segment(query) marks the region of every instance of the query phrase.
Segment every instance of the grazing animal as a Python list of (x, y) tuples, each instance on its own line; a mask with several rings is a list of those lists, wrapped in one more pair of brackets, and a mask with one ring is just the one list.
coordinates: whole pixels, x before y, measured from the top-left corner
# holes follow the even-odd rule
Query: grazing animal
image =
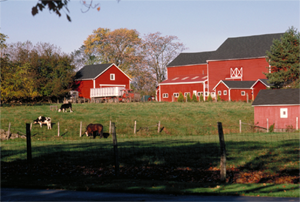
[(67, 113), (67, 109), (70, 109), (70, 112), (74, 112), (72, 110), (72, 105), (70, 102), (66, 104), (62, 104), (59, 110), (57, 111), (59, 112), (63, 111), (64, 113), (66, 111)]
[(47, 129), (52, 129), (52, 127), (51, 118), (49, 117), (40, 116), (35, 120), (32, 122), (35, 124), (39, 124), (40, 126), (41, 128), (42, 126), (43, 125), (47, 125)]
[(101, 139), (103, 136), (103, 125), (99, 124), (89, 124), (86, 129), (86, 133), (85, 131), (86, 136), (93, 135), (93, 139), (95, 139), (96, 135), (99, 135)]

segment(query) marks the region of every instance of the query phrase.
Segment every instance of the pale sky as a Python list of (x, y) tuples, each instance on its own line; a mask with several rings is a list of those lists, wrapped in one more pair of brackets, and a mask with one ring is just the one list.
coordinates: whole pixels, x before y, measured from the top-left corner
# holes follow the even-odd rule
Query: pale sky
[(38, 42), (47, 42), (60, 47), (63, 52), (70, 53), (80, 47), (85, 39), (96, 29), (100, 27), (104, 28), (108, 28), (112, 30), (121, 28), (134, 29), (140, 33), (140, 36), (150, 33), (161, 32), (163, 36), (170, 35), (176, 36), (188, 49), (183, 52), (192, 52), (211, 51), (216, 50), (228, 37), (235, 37), (285, 32), (289, 27), (293, 26), (299, 30), (300, 18), (300, 4), (298, 0), (290, 1), (261, 1), (257, 0), (247, 1), (243, 0), (237, 1), (227, 1), (223, 0), (215, 1), (206, 1), (202, 0), (186, 1), (164, 0), (166, 1), (121, 0), (119, 3), (115, 0), (104, 0), (102, 1), (94, 0), (94, 3), (98, 3), (101, 8), (99, 12), (94, 8), (86, 13), (80, 11), (84, 8), (78, 0), (71, 0), (68, 7), (70, 11), (69, 14), (73, 22), (68, 21), (63, 10), (61, 18), (45, 9), (34, 17), (31, 14), (32, 7), (36, 5), (37, 0), (24, 0), (20, 1), (14, 0), (0, 0), (1, 15), (0, 30), (1, 33), (8, 35), (8, 43), (31, 41), (34, 45)]

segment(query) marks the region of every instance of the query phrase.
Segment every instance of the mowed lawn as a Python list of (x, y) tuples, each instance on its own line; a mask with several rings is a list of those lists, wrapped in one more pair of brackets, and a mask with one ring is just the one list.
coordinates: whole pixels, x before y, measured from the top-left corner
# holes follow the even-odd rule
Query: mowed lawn
[[(49, 105), (21, 106), (1, 107), (1, 128), (6, 130), (11, 122), (11, 131), (25, 134), (26, 129), (25, 124), (30, 123), (39, 116), (50, 116), (53, 122), (52, 130), (34, 124), (31, 132), (32, 140), (33, 171), (34, 179), (30, 178), (31, 183), (25, 183), (28, 179), (28, 166), (26, 162), (26, 140), (22, 139), (7, 140), (1, 141), (1, 160), (2, 184), (9, 186), (33, 185), (42, 187), (75, 189), (79, 190), (87, 189), (84, 184), (91, 190), (108, 190), (164, 192), (169, 193), (181, 191), (185, 193), (205, 193), (259, 195), (272, 196), (299, 196), (299, 131), (291, 133), (261, 133), (255, 132), (247, 125), (243, 125), (241, 134), (239, 131), (239, 119), (244, 123), (253, 124), (253, 107), (249, 104), (242, 102), (220, 102), (216, 103), (136, 103), (104, 104), (73, 104), (73, 113), (66, 113), (51, 111)], [(81, 121), (83, 126), (81, 134), (89, 123), (100, 123), (104, 125), (104, 132), (108, 134), (110, 120), (116, 124), (120, 170), (120, 177), (115, 179), (112, 137), (105, 139), (86, 137), (79, 137)], [(219, 181), (220, 148), (216, 122), (222, 122), (225, 136), (227, 159), (227, 184), (221, 185)], [(158, 133), (157, 122), (160, 122), (162, 131)], [(137, 121), (137, 131), (134, 135), (134, 121)], [(241, 189), (246, 183), (249, 190)], [(58, 138), (58, 121), (60, 128), (60, 135)], [(272, 186), (280, 183), (285, 187)], [(133, 186), (126, 183), (138, 183)], [(233, 190), (231, 183), (237, 186)], [(80, 181), (74, 181), (73, 176)], [(118, 185), (125, 183), (122, 188)]]

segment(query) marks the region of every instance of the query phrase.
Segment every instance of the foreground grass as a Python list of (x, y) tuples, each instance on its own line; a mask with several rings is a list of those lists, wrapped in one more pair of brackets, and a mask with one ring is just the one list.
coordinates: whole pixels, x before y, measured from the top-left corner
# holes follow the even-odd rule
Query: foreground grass
[[(74, 104), (74, 113), (61, 113), (50, 111), (48, 105), (5, 107), (1, 108), (1, 128), (7, 127), (12, 122), (12, 132), (25, 133), (25, 123), (29, 123), (41, 115), (50, 116), (54, 123), (52, 131), (35, 125), (32, 130), (32, 138), (33, 166), (28, 166), (26, 160), (26, 141), (22, 139), (15, 139), (1, 142), (1, 162), (2, 186), (58, 188), (77, 190), (85, 190), (168, 193), (181, 194), (220, 194), (262, 196), (299, 197), (299, 183), (299, 172), (299, 133), (253, 133), (250, 128), (243, 128), (243, 134), (238, 133), (238, 120), (248, 123), (253, 122), (253, 109), (250, 104), (221, 102), (222, 103), (140, 103), (118, 104)], [(84, 127), (90, 123), (102, 123), (105, 128), (104, 132), (108, 133), (108, 125), (110, 120), (116, 123), (120, 166), (121, 174), (119, 178), (114, 177), (114, 165), (112, 141), (111, 135), (106, 139), (79, 137), (79, 124), (81, 120)], [(227, 157), (227, 169), (228, 175), (227, 184), (222, 184), (218, 181), (219, 177), (219, 141), (217, 133), (217, 122), (222, 122), (225, 134)], [(158, 134), (156, 125), (159, 120), (166, 130)], [(137, 134), (133, 134), (133, 125), (135, 119), (139, 130)], [(60, 122), (60, 137), (57, 136), (57, 122)]]

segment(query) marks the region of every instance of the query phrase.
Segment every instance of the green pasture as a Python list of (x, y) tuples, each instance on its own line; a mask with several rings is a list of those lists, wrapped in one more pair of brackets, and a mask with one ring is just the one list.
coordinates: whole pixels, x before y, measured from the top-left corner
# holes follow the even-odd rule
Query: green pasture
[[(33, 176), (21, 175), (6, 175), (2, 173), (2, 184), (9, 186), (20, 186), (58, 188), (81, 190), (98, 190), (167, 193), (214, 194), (230, 194), (237, 195), (299, 197), (299, 184), (291, 184), (284, 180), (299, 174), (299, 131), (287, 133), (263, 133), (255, 132), (249, 127), (243, 124), (242, 133), (239, 133), (239, 120), (245, 123), (253, 124), (253, 109), (250, 104), (239, 102), (220, 102), (216, 103), (131, 103), (109, 104), (73, 104), (73, 113), (66, 113), (51, 111), (49, 105), (21, 106), (1, 107), (1, 128), (6, 130), (11, 122), (11, 131), (25, 134), (25, 124), (30, 123), (40, 115), (50, 116), (54, 123), (52, 130), (47, 130), (46, 126), (33, 125), (31, 133), (32, 137), (32, 154), (34, 167), (40, 165), (64, 165), (72, 170), (78, 167), (84, 167), (94, 171), (104, 167), (107, 171), (97, 171), (102, 177), (93, 174), (76, 176), (71, 175), (54, 174), (40, 173)], [(209, 175), (213, 172), (218, 173), (220, 158), (219, 138), (217, 134), (217, 122), (222, 122), (225, 136), (227, 160), (226, 165), (229, 176), (237, 169), (239, 173), (256, 173), (266, 176), (280, 176), (283, 180), (275, 183), (232, 182), (230, 176), (225, 184), (221, 184), (216, 178), (209, 181), (201, 182), (204, 175)], [(116, 124), (120, 168), (122, 172), (120, 179), (110, 174), (105, 177), (105, 172), (109, 173), (114, 167), (112, 137), (94, 139), (85, 136), (79, 137), (81, 120), (84, 128), (90, 123), (100, 123), (104, 125), (104, 132), (108, 133), (110, 120)], [(26, 139), (1, 140), (1, 169), (4, 165), (14, 169), (15, 165), (26, 165)], [(165, 129), (161, 133), (157, 133), (157, 124), (158, 120)], [(133, 134), (134, 120), (137, 121), (138, 134)], [(57, 121), (60, 126), (60, 137), (57, 136)], [(136, 167), (137, 171), (130, 174)]]

